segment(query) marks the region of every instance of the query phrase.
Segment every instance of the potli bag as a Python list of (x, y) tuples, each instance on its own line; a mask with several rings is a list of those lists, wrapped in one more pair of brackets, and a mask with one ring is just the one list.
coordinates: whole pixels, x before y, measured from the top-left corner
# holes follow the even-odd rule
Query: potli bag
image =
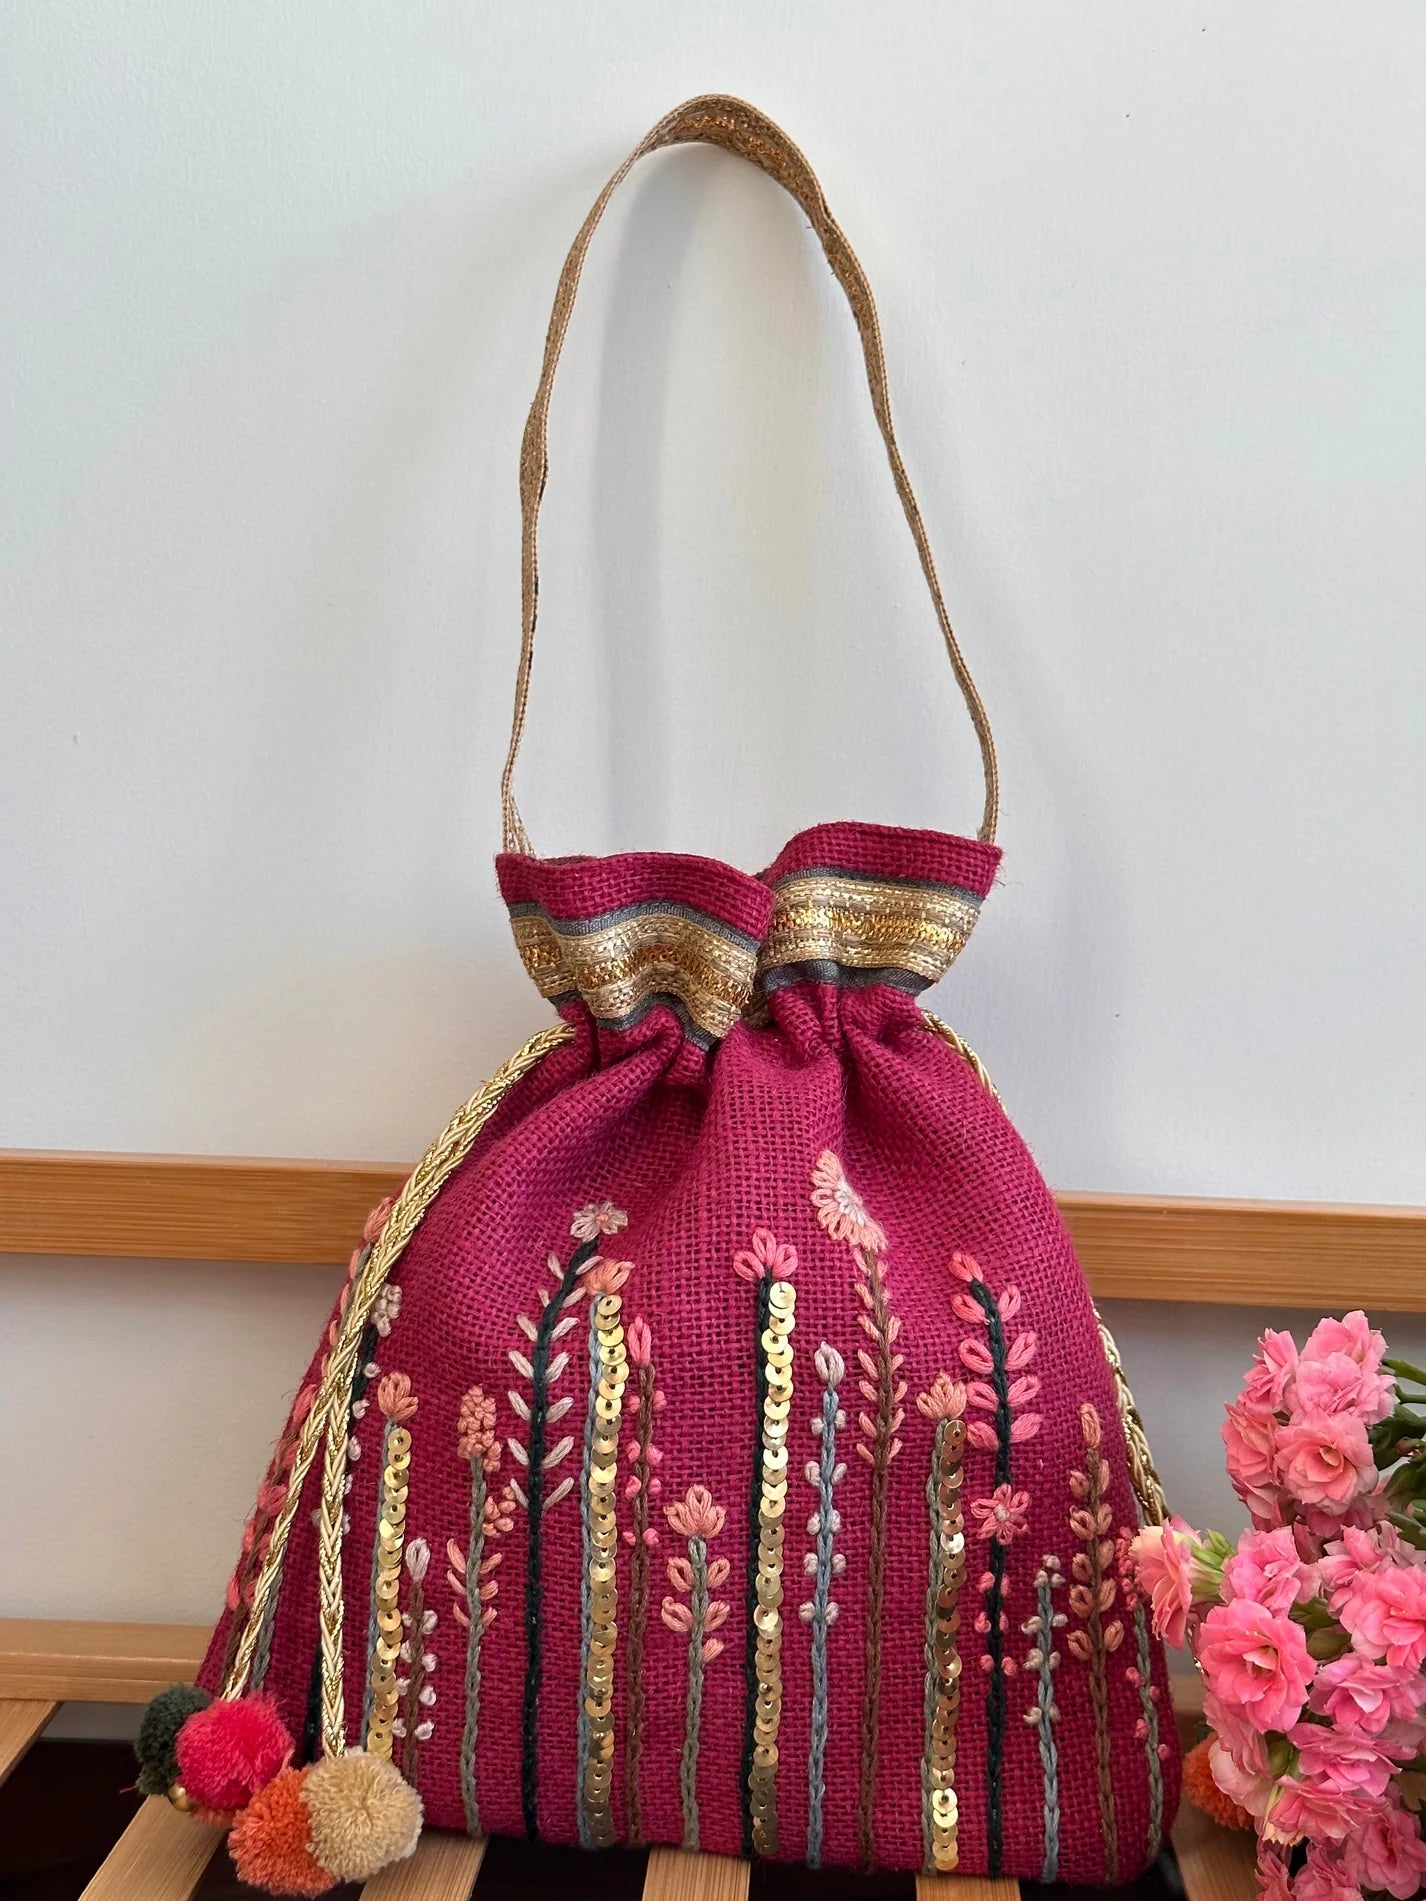
[[(1164, 1663), (1124, 1560), (1130, 1533), (1164, 1508), (1135, 1411), (1053, 1200), (975, 1055), (915, 1002), (961, 952), (996, 876), (997, 778), (989, 726), (944, 609), (923, 524), (892, 431), (880, 335), (870, 289), (804, 157), (776, 125), (738, 100), (705, 96), (658, 123), (599, 195), (562, 270), (522, 456), (523, 634), (498, 871), (520, 958), (558, 1015), (458, 1111), (393, 1203), (374, 1211), (261, 1488), (198, 1687), (169, 1690), (145, 1715), (140, 1786), (226, 1822), (242, 1877), (275, 1893), (314, 1895), (412, 1852), (421, 1825), (574, 1844), (652, 1843), (792, 1861), (1098, 1883), (1129, 1880), (1157, 1854), (1174, 1813), (1179, 1773)], [(531, 677), (548, 400), (586, 250), (610, 195), (639, 156), (684, 140), (719, 144), (768, 171), (801, 205), (851, 306), (893, 478), (983, 758), (987, 800), (977, 839), (857, 822), (801, 832), (760, 877), (702, 857), (660, 853), (539, 859), (510, 794)]]

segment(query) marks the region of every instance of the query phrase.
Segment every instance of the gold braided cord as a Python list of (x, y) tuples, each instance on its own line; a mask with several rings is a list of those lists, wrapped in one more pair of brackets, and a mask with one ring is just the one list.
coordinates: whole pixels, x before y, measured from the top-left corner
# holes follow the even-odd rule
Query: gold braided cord
[[(275, 1521), (267, 1554), (255, 1585), (248, 1622), (221, 1694), (228, 1698), (243, 1694), (267, 1603), (281, 1573), (289, 1534), (318, 1444), (324, 1432), (328, 1435), (319, 1548), (324, 1697), (324, 1746), (328, 1754), (341, 1752), (345, 1740), (341, 1685), (341, 1526), (345, 1447), (345, 1409), (361, 1336), (376, 1296), (440, 1188), (467, 1155), (478, 1135), (511, 1087), (575, 1032), (561, 1021), (536, 1034), (463, 1105), (411, 1174), (352, 1288), (336, 1342), (327, 1358), (318, 1395), (303, 1425), (283, 1505)], [(328, 1723), (327, 1685), (336, 1681), (335, 1730)], [(333, 1483), (333, 1441), (339, 1450)], [(333, 1563), (335, 1587), (328, 1585)]]
[(1115, 1340), (1096, 1307), (1094, 1311), (1103, 1347), (1113, 1375), (1119, 1411), (1128, 1449), (1131, 1481), (1146, 1524), (1162, 1525), (1168, 1517), (1168, 1503), (1154, 1463), (1143, 1422), (1125, 1373)]
[[(1152, 1455), (1147, 1435), (1113, 1337), (1096, 1306), (1094, 1311), (1101, 1341), (1113, 1378), (1117, 1402), (1128, 1453), (1131, 1481), (1146, 1524), (1161, 1525), (1168, 1517), (1168, 1504)], [(926, 1025), (970, 1065), (977, 1077), (998, 1104), (1001, 1100), (980, 1058), (950, 1026), (929, 1012), (922, 1012)]]

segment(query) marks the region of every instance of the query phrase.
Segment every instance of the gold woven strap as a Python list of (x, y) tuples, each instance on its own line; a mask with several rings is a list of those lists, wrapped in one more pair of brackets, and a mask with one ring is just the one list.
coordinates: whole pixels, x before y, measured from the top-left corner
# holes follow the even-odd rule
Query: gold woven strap
[(574, 240), (560, 274), (546, 340), (541, 374), (523, 436), (520, 466), (522, 529), (522, 641), (509, 745), (501, 782), (504, 849), (528, 853), (532, 848), (512, 793), (513, 776), (527, 716), (538, 602), (538, 513), (548, 473), (547, 421), (552, 386), (590, 241), (613, 193), (639, 158), (662, 147), (688, 142), (715, 143), (759, 166), (784, 187), (803, 209), (848, 300), (861, 340), (872, 404), (905, 518), (909, 526), (954, 673), (979, 741), (986, 790), (979, 837), (992, 841), (996, 830), (999, 794), (996, 754), (986, 712), (951, 625), (922, 517), (901, 457), (892, 422), (881, 331), (866, 274), (826, 204), (819, 181), (803, 154), (778, 125), (745, 102), (724, 95), (707, 95), (687, 101), (658, 122), (617, 169), (596, 200)]

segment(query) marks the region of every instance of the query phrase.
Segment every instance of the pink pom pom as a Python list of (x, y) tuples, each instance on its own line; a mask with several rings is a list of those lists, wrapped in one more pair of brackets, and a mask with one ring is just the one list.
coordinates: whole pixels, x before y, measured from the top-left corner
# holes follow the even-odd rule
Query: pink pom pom
[(178, 1734), (176, 1749), (181, 1781), (191, 1801), (221, 1812), (243, 1809), (257, 1791), (272, 1781), (289, 1761), (294, 1745), (270, 1697), (255, 1695), (233, 1700), (217, 1700), (187, 1719)]

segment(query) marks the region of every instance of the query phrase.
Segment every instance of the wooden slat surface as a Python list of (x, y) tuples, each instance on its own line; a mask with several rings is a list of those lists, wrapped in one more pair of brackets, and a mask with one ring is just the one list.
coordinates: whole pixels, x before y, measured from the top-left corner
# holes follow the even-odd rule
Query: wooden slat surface
[(643, 1901), (744, 1901), (749, 1891), (751, 1869), (748, 1863), (726, 1857), (694, 1854), (668, 1848), (654, 1848), (649, 1854), (643, 1889)]
[(916, 1878), (916, 1901), (1019, 1901), (1020, 1887), (1017, 1880), (967, 1875), (936, 1876), (919, 1874)]
[[(319, 1264), (345, 1262), (371, 1205), (400, 1186), (406, 1171), (396, 1164), (0, 1151), (0, 1253)], [(1357, 1303), (1383, 1311), (1426, 1311), (1426, 1208), (1181, 1199), (1072, 1192), (1058, 1197), (1097, 1297), (1281, 1305), (1330, 1310)]]
[(53, 1701), (43, 1700), (0, 1700), (0, 1784), (4, 1781), (45, 1726), (56, 1707)]
[(177, 1811), (163, 1797), (150, 1797), (141, 1807), (121, 1838), (86, 1888), (80, 1901), (190, 1901), (223, 1837), (222, 1829), (197, 1822), (192, 1816)]
[(414, 1854), (408, 1860), (394, 1864), (368, 1881), (362, 1889), (363, 1901), (468, 1901), (483, 1860), (486, 1842), (447, 1833), (428, 1832), (423, 1835)]
[(1255, 1837), (1252, 1831), (1223, 1829), (1185, 1798), (1173, 1833), (1173, 1845), (1188, 1901), (1254, 1901), (1259, 1889), (1255, 1869)]
[(191, 1681), (200, 1663), (209, 1634), (207, 1628), (165, 1625), (75, 1622), (0, 1618), (0, 1698), (135, 1704), (143, 1704), (175, 1681)]

